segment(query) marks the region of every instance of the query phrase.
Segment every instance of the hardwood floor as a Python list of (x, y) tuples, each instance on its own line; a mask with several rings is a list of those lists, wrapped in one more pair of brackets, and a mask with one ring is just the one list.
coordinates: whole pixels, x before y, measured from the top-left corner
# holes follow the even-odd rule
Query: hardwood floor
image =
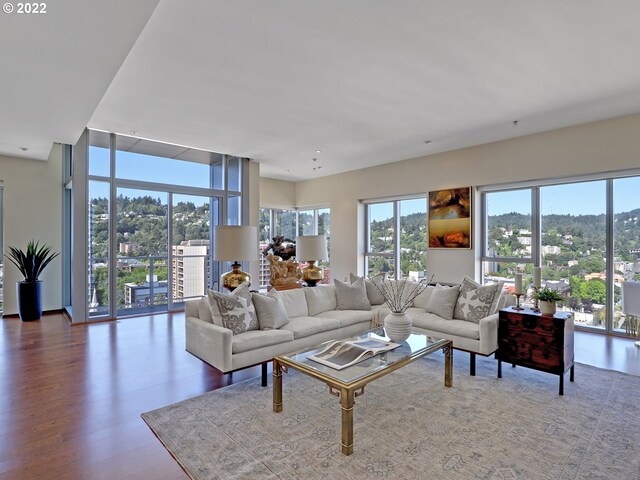
[[(24, 323), (17, 319), (3, 319), (0, 323), (0, 479), (183, 479), (187, 477), (142, 420), (139, 414), (260, 374), (259, 366), (226, 376), (184, 351), (184, 314), (168, 314), (81, 326), (69, 326), (61, 315), (47, 315), (41, 321)], [(576, 358), (578, 362), (640, 375), (640, 349), (630, 340), (576, 332)]]

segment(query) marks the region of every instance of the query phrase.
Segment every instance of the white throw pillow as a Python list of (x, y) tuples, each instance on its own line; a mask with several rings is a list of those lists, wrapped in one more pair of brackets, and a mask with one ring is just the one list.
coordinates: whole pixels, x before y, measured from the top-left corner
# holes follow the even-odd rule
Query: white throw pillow
[(349, 284), (336, 279), (334, 282), (336, 290), (337, 310), (371, 310), (371, 305), (367, 297), (364, 279), (360, 279), (352, 284)]
[(427, 306), (426, 311), (437, 315), (444, 319), (452, 320), (454, 310), (461, 286), (448, 287), (437, 284), (432, 293)]
[(280, 328), (288, 323), (288, 318), (283, 301), (277, 290), (273, 289), (265, 295), (257, 293), (252, 293), (252, 299), (258, 318), (260, 329), (264, 330)]
[(244, 282), (239, 286), (230, 294), (226, 294), (209, 290), (209, 298), (216, 302), (222, 318), (223, 327), (231, 330), (235, 334), (244, 333), (245, 331), (258, 330), (259, 326), (255, 308), (252, 301), (248, 282)]
[(436, 287), (432, 285), (428, 285), (426, 289), (419, 294), (413, 301), (413, 307), (425, 309), (426, 310), (430, 298), (435, 288)]
[[(385, 301), (384, 297), (376, 287), (374, 284), (375, 283), (379, 284), (385, 281), (385, 273), (381, 273), (368, 279), (364, 277), (367, 297), (369, 301), (370, 305), (382, 305)], [(350, 283), (352, 284), (359, 279), (363, 278), (356, 275), (350, 272)]]
[[(212, 290), (208, 290), (206, 301), (210, 311), (209, 316), (212, 323), (218, 326), (223, 327), (223, 323), (221, 314), (217, 304), (217, 302), (212, 294)], [(200, 313), (200, 317), (201, 319), (204, 313)]]
[(334, 285), (324, 285), (320, 286), (303, 288), (306, 299), (308, 308), (308, 316), (315, 316), (321, 313), (328, 311), (336, 310), (337, 306), (336, 290)]

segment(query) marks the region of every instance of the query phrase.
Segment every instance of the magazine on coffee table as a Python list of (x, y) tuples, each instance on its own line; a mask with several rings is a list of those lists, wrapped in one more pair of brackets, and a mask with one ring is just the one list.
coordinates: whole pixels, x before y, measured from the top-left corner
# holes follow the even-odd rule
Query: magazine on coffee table
[(387, 341), (370, 338), (369, 339), (331, 342), (324, 350), (309, 356), (308, 358), (316, 362), (321, 363), (335, 369), (340, 370), (370, 358), (380, 353), (392, 350), (399, 346), (399, 344)]

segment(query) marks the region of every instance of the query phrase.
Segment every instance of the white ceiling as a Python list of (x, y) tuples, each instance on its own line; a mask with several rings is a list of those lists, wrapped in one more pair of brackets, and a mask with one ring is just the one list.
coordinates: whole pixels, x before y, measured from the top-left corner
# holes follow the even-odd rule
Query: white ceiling
[[(125, 47), (123, 39), (85, 43), (94, 36), (96, 13), (88, 6), (74, 16), (83, 26), (77, 27), (68, 49), (83, 47), (85, 64), (75, 65), (78, 54), (71, 55), (67, 64), (85, 70), (57, 107), (48, 108), (52, 92), (37, 102), (26, 96), (25, 128), (8, 137), (0, 130), (0, 151), (22, 131), (41, 141), (73, 141), (84, 126), (127, 134), (134, 130), (140, 137), (253, 158), (261, 162), (262, 176), (296, 180), (346, 171), (611, 117), (640, 112), (640, 64), (638, 60), (640, 4), (637, 0), (578, 0), (519, 2), (508, 0), (403, 0), (295, 1), (161, 0), (92, 116), (79, 123), (81, 115), (55, 116), (58, 109), (72, 108), (85, 114), (96, 106), (95, 96), (74, 94), (91, 88), (95, 93), (111, 81), (113, 68), (87, 68), (107, 56), (105, 63), (113, 62)], [(47, 38), (32, 28), (33, 48), (47, 43)], [(49, 61), (47, 82), (60, 73), (61, 67)], [(115, 15), (110, 2), (90, 2)], [(131, 21), (123, 5), (117, 23)], [(0, 112), (2, 126), (9, 120)], [(122, 28), (131, 35), (134, 28)], [(5, 92), (0, 96), (16, 100)]]
[(0, 13), (0, 155), (47, 160), (53, 141), (74, 144), (86, 126), (101, 99), (157, 4), (159, 0), (108, 0), (56, 1), (46, 2), (45, 14), (17, 14), (16, 1), (2, 2), (14, 6), (13, 14)]

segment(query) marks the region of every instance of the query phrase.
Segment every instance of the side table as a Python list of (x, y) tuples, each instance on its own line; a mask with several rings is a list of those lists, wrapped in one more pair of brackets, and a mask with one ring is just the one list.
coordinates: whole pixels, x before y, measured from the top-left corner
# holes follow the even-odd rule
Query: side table
[(498, 378), (502, 378), (502, 361), (552, 374), (559, 375), (559, 396), (564, 394), (564, 374), (570, 369), (570, 381), (574, 382), (574, 321), (572, 312), (558, 312), (553, 316), (544, 315), (531, 309), (517, 310), (510, 307), (500, 310), (499, 315), (498, 340), (498, 349), (495, 356), (498, 361)]

